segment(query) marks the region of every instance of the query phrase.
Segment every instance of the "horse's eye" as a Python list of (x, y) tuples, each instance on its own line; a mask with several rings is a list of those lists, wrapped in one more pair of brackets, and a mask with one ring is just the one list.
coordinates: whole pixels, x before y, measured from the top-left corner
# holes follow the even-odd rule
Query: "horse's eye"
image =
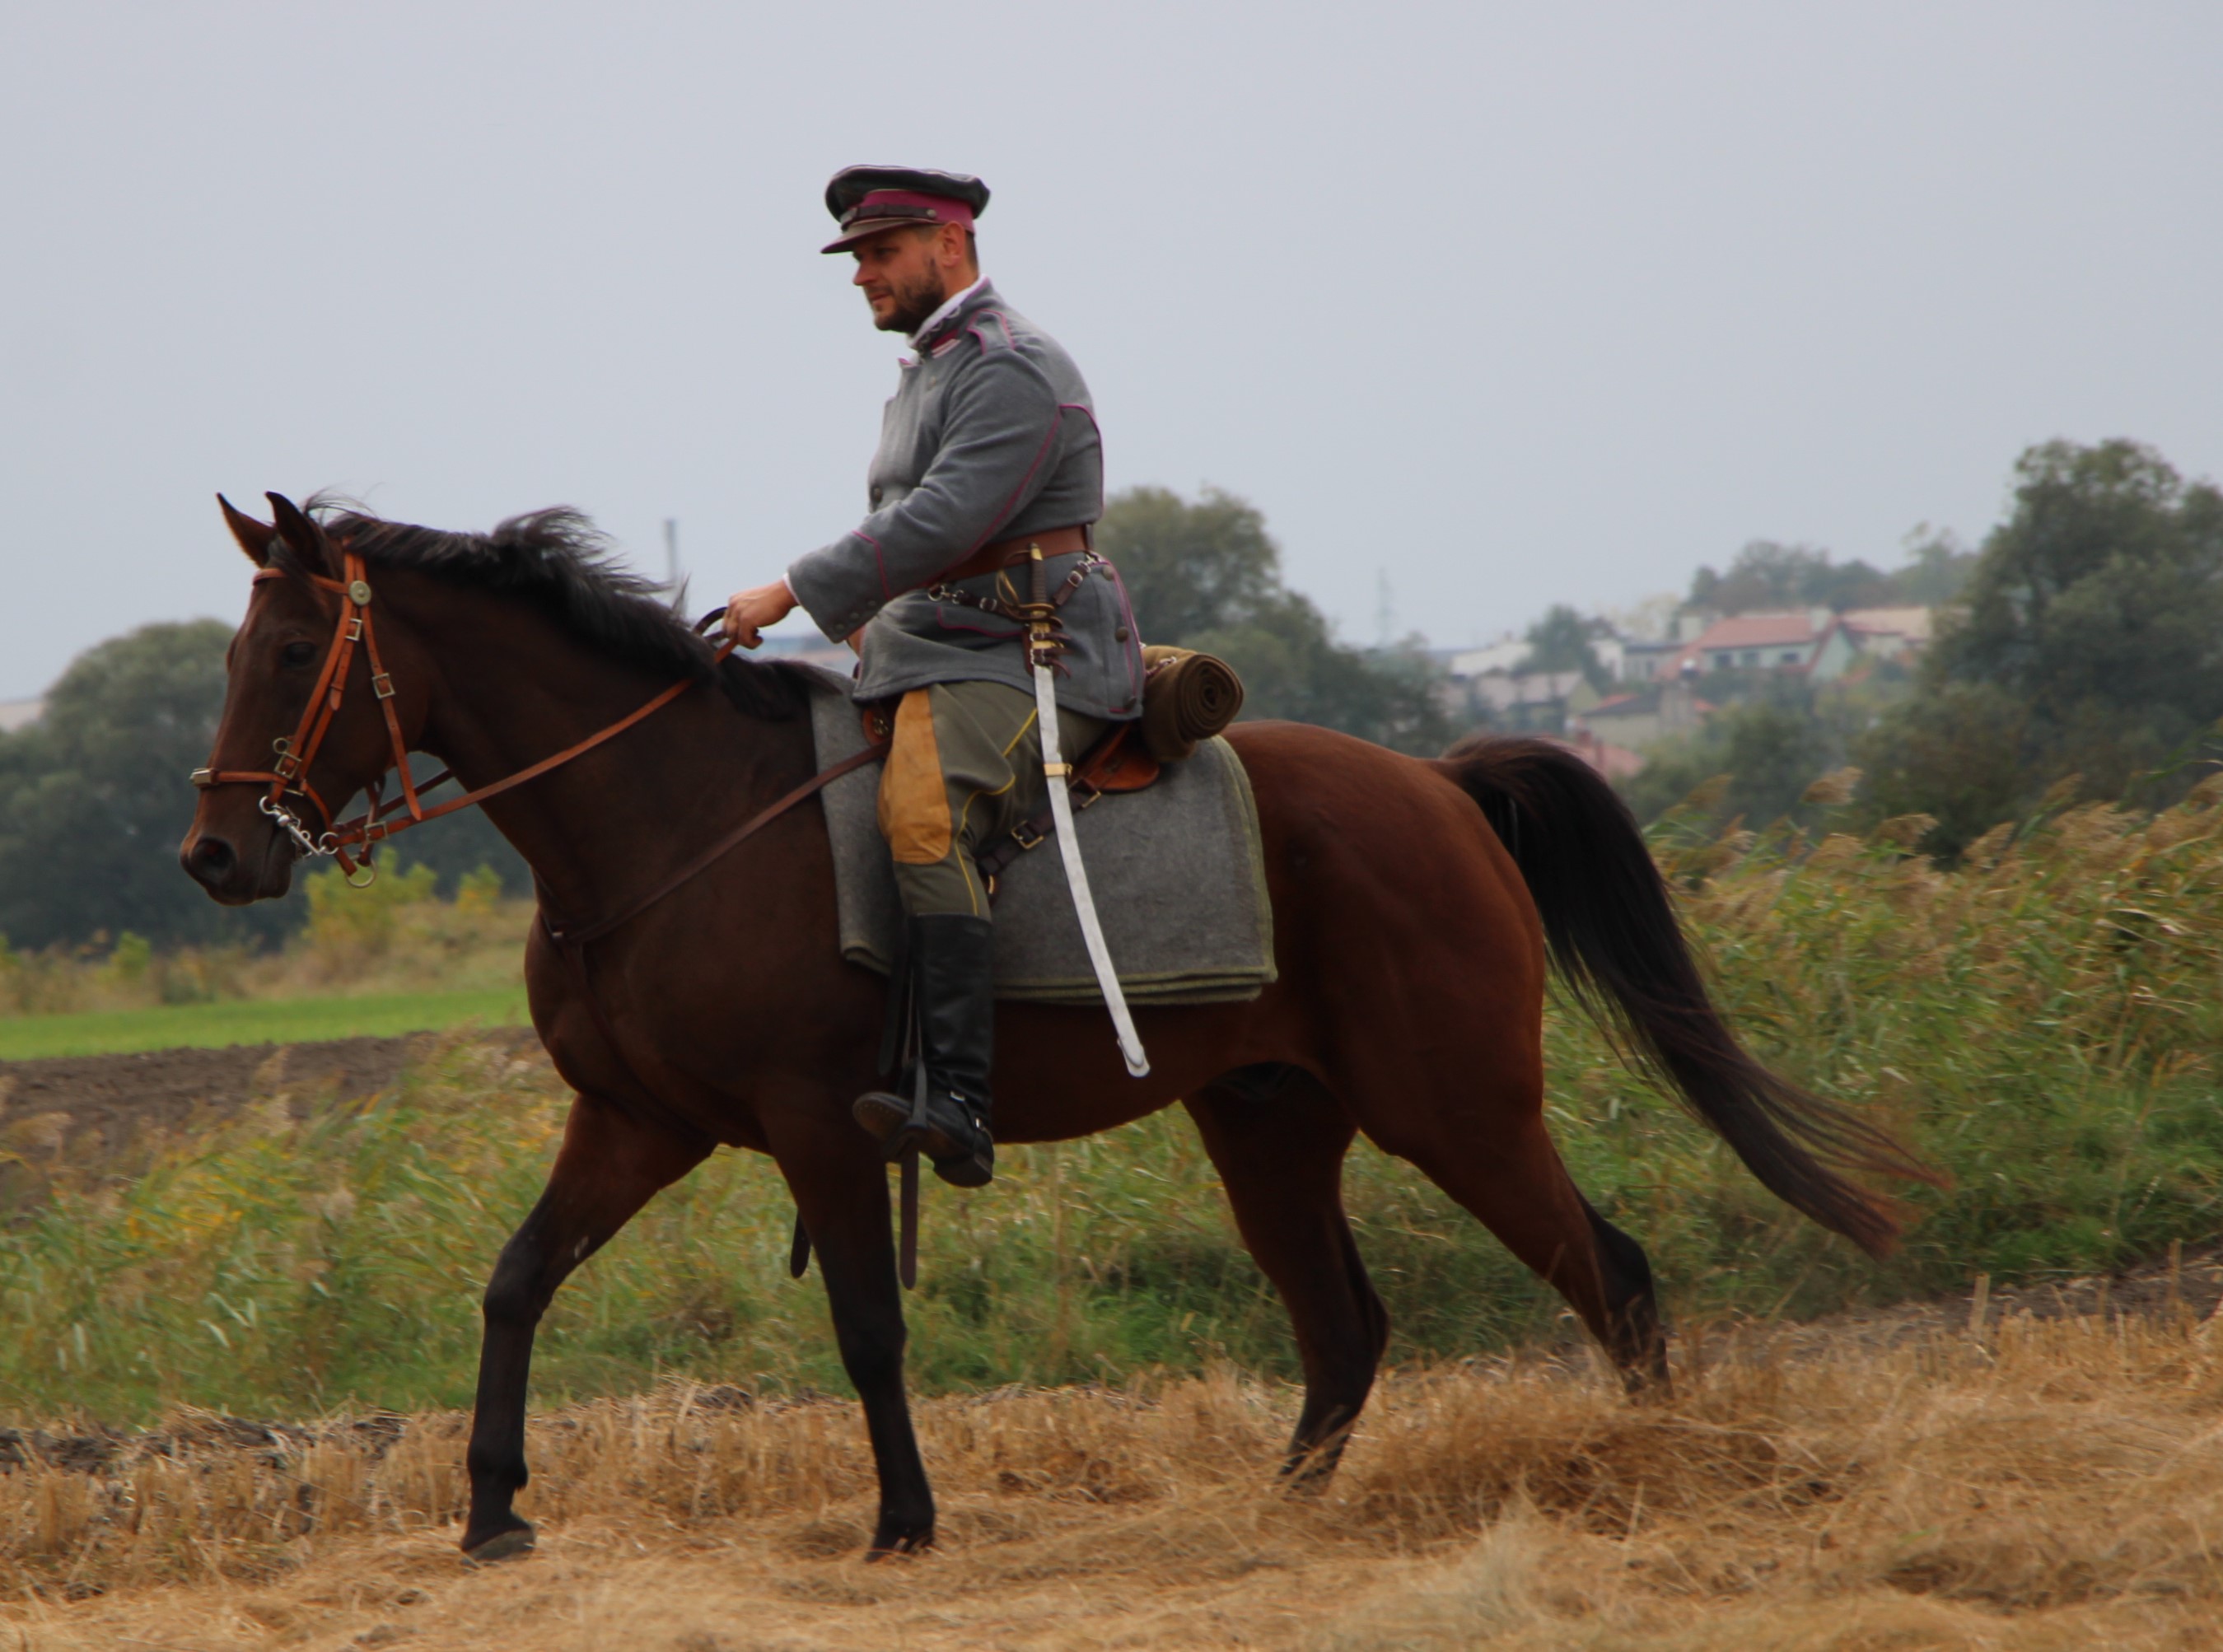
[(312, 663), (317, 656), (314, 644), (304, 641), (296, 641), (285, 645), (281, 650), (281, 663), (287, 667), (304, 667)]

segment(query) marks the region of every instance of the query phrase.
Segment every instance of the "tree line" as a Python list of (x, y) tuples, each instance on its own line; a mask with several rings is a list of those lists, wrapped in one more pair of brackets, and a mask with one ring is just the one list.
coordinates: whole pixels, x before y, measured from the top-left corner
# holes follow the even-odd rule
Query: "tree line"
[[(306, 915), (299, 883), (285, 899), (235, 909), (219, 907), (179, 869), (177, 854), (197, 805), (190, 772), (207, 762), (224, 702), (230, 625), (204, 619), (149, 625), (86, 650), (53, 685), (39, 720), (0, 738), (0, 946), (104, 945), (126, 933), (161, 943), (262, 944), (298, 927)], [(511, 890), (527, 887), (522, 862), (475, 810), (427, 825), (381, 853), (384, 864), (425, 864), (449, 886), (482, 864), (495, 867)]]
[[(2017, 462), (2012, 509), (1974, 552), (1936, 535), (1915, 544), (1908, 566), (1888, 574), (1806, 547), (1754, 542), (1722, 570), (1699, 569), (1690, 598), (1716, 611), (1945, 602), (1938, 638), (1911, 673), (1893, 667), (1851, 688), (1816, 688), (1782, 676), (1706, 680), (1706, 692), (1733, 697), (1696, 741), (1659, 755), (1626, 789), (1642, 819), (1687, 803), (1716, 819), (1809, 820), (1825, 805), (1807, 795), (1817, 777), (1849, 764), (1866, 773), (1855, 814), (1934, 818), (1923, 848), (1951, 857), (1989, 828), (2073, 799), (2169, 801), (2207, 770), (2223, 706), (2223, 495), (2208, 481), (2188, 481), (2150, 447), (2116, 441), (2035, 446)], [(177, 867), (176, 851), (195, 807), (189, 771), (206, 760), (223, 703), (229, 625), (205, 620), (149, 625), (91, 648), (54, 683), (41, 720), (0, 739), (0, 937), (18, 946), (98, 944), (128, 931), (158, 941), (260, 943), (301, 921), (301, 896), (236, 910), (216, 907)], [(1342, 643), (1317, 605), (1284, 583), (1280, 550), (1256, 506), (1216, 489), (1193, 499), (1142, 487), (1112, 499), (1097, 538), (1121, 573), (1144, 638), (1219, 653), (1244, 677), (1246, 714), (1319, 723), (1408, 752), (1433, 755), (1460, 733), (1435, 691), (1439, 675), (1419, 644), (1365, 649)], [(411, 834), (388, 849), (396, 863), (431, 866), (444, 888), (483, 865), (513, 894), (530, 889), (523, 862), (477, 811), (465, 811)], [(1585, 619), (1557, 608), (1530, 631), (1532, 664), (1595, 670)]]

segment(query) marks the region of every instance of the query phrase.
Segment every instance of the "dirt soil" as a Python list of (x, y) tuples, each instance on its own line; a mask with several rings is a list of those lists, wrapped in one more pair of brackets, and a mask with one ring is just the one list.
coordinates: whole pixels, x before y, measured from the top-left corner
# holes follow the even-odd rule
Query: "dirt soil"
[[(390, 1038), (366, 1037), (309, 1043), (172, 1049), (135, 1053), (0, 1062), (0, 1146), (15, 1157), (0, 1164), (0, 1214), (15, 1214), (39, 1202), (50, 1171), (62, 1165), (128, 1176), (142, 1168), (145, 1148), (154, 1139), (201, 1121), (216, 1122), (257, 1104), (279, 1104), (298, 1120), (318, 1109), (382, 1093), (396, 1084), (408, 1063), (433, 1045), (439, 1034), (421, 1033)], [(538, 1048), (529, 1030), (486, 1035)]]

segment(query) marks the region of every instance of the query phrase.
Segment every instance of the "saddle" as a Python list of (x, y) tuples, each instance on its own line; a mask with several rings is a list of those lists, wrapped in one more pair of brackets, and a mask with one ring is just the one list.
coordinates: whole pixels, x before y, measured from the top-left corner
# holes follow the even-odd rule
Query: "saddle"
[[(1143, 791), (1162, 777), (1162, 766), (1137, 736), (1140, 724), (1127, 721), (1114, 725), (1079, 758), (1068, 780), (1068, 791), (1074, 810), (1086, 810), (1108, 794)], [(985, 846), (975, 857), (992, 901), (996, 898), (998, 877), (1019, 855), (1039, 846), (1055, 830), (1053, 810), (1046, 803), (1042, 809), (1016, 824), (1007, 834)], [(863, 707), (860, 719), (867, 742), (883, 747), (893, 738), (893, 706), (881, 701)]]
[[(1242, 683), (1231, 668), (1214, 656), (1168, 645), (1144, 648), (1143, 715), (1111, 726), (1074, 764), (1067, 789), (1075, 812), (1090, 807), (1105, 795), (1143, 791), (1160, 781), (1165, 764), (1190, 757), (1200, 741), (1217, 736), (1232, 721), (1244, 700)], [(1039, 846), (1055, 830), (1054, 812), (1047, 803), (1036, 813), (1017, 823), (1003, 837), (984, 846), (975, 858), (992, 904), (1001, 875), (1018, 856)], [(862, 708), (863, 728), (868, 742), (883, 745), (893, 738), (894, 707), (891, 702), (878, 702)]]

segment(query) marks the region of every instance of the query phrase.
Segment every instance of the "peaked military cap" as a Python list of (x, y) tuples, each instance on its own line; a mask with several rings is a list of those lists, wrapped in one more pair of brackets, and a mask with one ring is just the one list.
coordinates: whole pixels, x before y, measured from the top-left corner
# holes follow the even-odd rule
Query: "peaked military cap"
[(889, 229), (954, 223), (969, 231), (990, 199), (990, 190), (976, 177), (931, 169), (877, 166), (852, 166), (834, 174), (824, 192), (828, 210), (840, 225), (841, 236), (821, 250), (828, 254), (845, 250), (866, 237)]

